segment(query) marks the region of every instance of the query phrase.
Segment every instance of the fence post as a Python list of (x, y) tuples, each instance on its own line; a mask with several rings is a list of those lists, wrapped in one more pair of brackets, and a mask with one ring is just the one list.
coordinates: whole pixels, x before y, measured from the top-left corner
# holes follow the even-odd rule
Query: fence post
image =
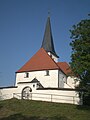
[(30, 100), (32, 100), (32, 93), (30, 93)]
[(52, 101), (52, 93), (51, 95), (51, 103)]
[(73, 95), (73, 104), (75, 104), (75, 97)]
[(80, 105), (83, 105), (83, 92), (81, 92), (81, 99), (80, 97), (81, 101), (80, 99)]
[(14, 99), (14, 94), (16, 93), (13, 93), (13, 97)]

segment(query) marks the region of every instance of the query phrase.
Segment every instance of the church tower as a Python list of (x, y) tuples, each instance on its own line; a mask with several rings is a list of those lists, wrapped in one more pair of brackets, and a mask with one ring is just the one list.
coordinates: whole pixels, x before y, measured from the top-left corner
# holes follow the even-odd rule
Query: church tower
[(47, 51), (46, 52), (52, 57), (52, 60), (53, 58), (55, 62), (59, 62), (58, 61), (59, 56), (56, 54), (53, 41), (52, 33), (51, 29), (50, 16), (48, 16), (46, 26), (43, 40), (41, 48), (45, 48), (43, 49)]

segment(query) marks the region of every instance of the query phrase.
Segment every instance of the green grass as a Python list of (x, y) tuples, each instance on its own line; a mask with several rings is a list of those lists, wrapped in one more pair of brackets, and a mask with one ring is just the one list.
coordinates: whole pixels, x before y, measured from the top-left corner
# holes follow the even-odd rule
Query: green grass
[(45, 102), (36, 101), (24, 100), (10, 99), (12, 100), (8, 100), (0, 101), (0, 120), (90, 120), (90, 107), (88, 106), (79, 106), (68, 104), (53, 103)]

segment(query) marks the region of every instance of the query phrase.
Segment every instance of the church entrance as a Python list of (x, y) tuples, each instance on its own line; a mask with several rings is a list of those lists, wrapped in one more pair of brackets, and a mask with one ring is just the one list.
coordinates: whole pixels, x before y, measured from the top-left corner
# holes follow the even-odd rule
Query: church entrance
[(32, 90), (28, 85), (27, 87), (23, 88), (22, 93), (22, 99), (31, 99), (32, 97), (32, 93), (31, 95)]

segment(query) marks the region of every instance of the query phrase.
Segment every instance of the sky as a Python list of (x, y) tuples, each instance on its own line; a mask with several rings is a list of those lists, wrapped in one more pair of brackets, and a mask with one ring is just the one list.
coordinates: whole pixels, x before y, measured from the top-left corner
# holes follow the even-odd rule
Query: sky
[(45, 28), (46, 23), (48, 15), (48, 11), (50, 11), (51, 24), (52, 32), (54, 43), (56, 53), (58, 54), (60, 58), (59, 59), (60, 63), (65, 61), (69, 63), (70, 61), (71, 51), (70, 42), (72, 41), (70, 38), (70, 34), (69, 30), (73, 28), (72, 27), (73, 25), (78, 23), (83, 19), (89, 18), (88, 17), (89, 12), (90, 14), (90, 0), (0, 0), (0, 87), (7, 86), (13, 86), (15, 83), (15, 72), (23, 66), (40, 48), (41, 46), (44, 34)]

